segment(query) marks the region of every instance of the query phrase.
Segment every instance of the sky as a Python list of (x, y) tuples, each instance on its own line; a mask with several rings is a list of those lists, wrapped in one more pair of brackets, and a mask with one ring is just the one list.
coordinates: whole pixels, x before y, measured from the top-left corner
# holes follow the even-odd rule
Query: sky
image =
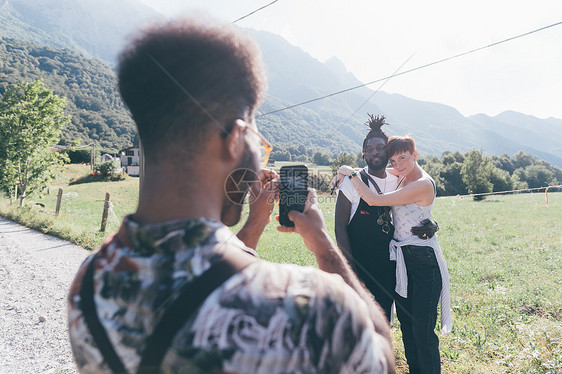
[[(562, 21), (562, 0), (478, 0), (466, 1), (436, 0), (414, 1), (344, 0), (279, 0), (270, 6), (236, 23), (242, 27), (268, 31), (282, 36), (291, 43), (323, 62), (335, 56), (362, 82), (369, 82), (391, 75), (403, 64), (399, 72), (408, 70)], [(418, 100), (442, 103), (454, 107), (466, 116), (483, 113), (493, 116), (505, 111), (511, 110), (543, 118), (554, 117), (562, 119), (562, 24), (552, 28), (388, 80), (381, 90), (389, 93), (396, 93)], [(267, 0), (140, 0), (166, 16), (173, 17), (203, 11), (221, 20), (233, 21), (273, 1)], [(380, 87), (381, 82), (369, 86), (375, 90)]]

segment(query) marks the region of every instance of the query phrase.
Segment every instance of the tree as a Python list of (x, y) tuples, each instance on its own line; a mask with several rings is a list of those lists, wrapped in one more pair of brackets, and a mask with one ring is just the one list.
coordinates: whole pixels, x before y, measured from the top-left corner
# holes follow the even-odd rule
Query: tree
[(441, 180), (443, 180), (443, 184), (445, 192), (444, 195), (451, 195), (466, 194), (467, 190), (466, 185), (463, 181), (462, 174), (462, 164), (456, 161), (445, 166), (441, 172)]
[(449, 165), (450, 165), (456, 162), (454, 155), (450, 152), (447, 151), (443, 153), (441, 160), (442, 164), (446, 166)]
[(295, 157), (295, 161), (302, 162), (306, 162), (308, 161), (308, 157), (306, 155), (302, 154), (300, 155), (299, 155)]
[(360, 150), (357, 154), (356, 159), (356, 163), (358, 167), (362, 168), (366, 166), (366, 163), (363, 157), (363, 152), (361, 151)]
[(323, 152), (319, 151), (315, 153), (314, 154), (312, 159), (315, 165), (323, 166), (330, 165), (331, 161), (330, 160), (330, 156)]
[(291, 154), (285, 149), (281, 147), (278, 148), (274, 148), (270, 155), (270, 159), (276, 161), (290, 161), (291, 159)]
[(537, 188), (549, 186), (557, 183), (553, 176), (553, 173), (548, 170), (545, 166), (539, 165), (532, 165), (523, 169), (519, 169), (516, 171), (520, 180), (523, 180), (527, 182), (529, 188)]
[(11, 195), (16, 191), (15, 186), (19, 188), (20, 207), (24, 205), (26, 197), (45, 188), (53, 177), (52, 166), (63, 163), (67, 156), (51, 149), (58, 142), (63, 126), (69, 122), (71, 118), (64, 114), (65, 99), (53, 94), (52, 90), (47, 89), (41, 80), (30, 83), (20, 83), (8, 89), (0, 102), (0, 171), (0, 186)]
[(502, 154), (501, 156), (493, 155), (492, 155), (491, 159), (495, 166), (500, 169), (503, 170), (507, 171), (511, 176), (515, 170), (515, 168), (511, 159), (507, 154)]
[(518, 151), (512, 158), (512, 164), (514, 169), (522, 168), (526, 168), (528, 166), (533, 165), (537, 162), (537, 157), (535, 156), (530, 155), (522, 151)]
[(357, 167), (356, 160), (356, 155), (349, 153), (344, 152), (337, 156), (337, 157), (332, 164), (331, 168), (332, 170), (333, 175), (336, 175), (339, 168), (343, 165), (347, 165), (351, 167)]
[(441, 178), (441, 174), (443, 169), (443, 165), (437, 157), (430, 155), (418, 158), (418, 164), (434, 179), (436, 186), (437, 194), (442, 195), (446, 194), (446, 190), (444, 188), (444, 183), (445, 181)]
[(490, 159), (483, 156), (481, 151), (476, 150), (472, 150), (466, 153), (464, 162), (461, 169), (462, 180), (467, 187), (467, 189), (470, 194), (487, 193), (492, 191), (493, 185), (490, 181), (490, 171), (493, 166)]
[[(90, 163), (91, 161), (92, 153), (91, 148), (89, 149), (66, 149), (65, 152), (69, 158), (69, 162), (74, 164), (75, 163)], [(96, 150), (96, 158), (100, 152)]]
[(493, 192), (502, 191), (508, 191), (514, 189), (514, 183), (509, 173), (509, 172), (496, 167), (492, 167), (490, 175), (490, 179), (489, 179), (493, 186)]

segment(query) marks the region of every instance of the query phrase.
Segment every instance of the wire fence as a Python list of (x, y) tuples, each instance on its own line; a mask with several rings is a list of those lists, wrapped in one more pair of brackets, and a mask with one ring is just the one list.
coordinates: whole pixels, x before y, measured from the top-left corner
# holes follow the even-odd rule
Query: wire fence
[(462, 195), (457, 195), (460, 199), (464, 199), (466, 197), (471, 197), (476, 199), (480, 199), (489, 196), (510, 194), (532, 192), (539, 192), (544, 190), (546, 203), (546, 206), (549, 207), (548, 193), (551, 189), (553, 190), (562, 189), (562, 185), (556, 185), (554, 186), (550, 186), (534, 188), (520, 189), (515, 190), (501, 191), (485, 193), (478, 193)]

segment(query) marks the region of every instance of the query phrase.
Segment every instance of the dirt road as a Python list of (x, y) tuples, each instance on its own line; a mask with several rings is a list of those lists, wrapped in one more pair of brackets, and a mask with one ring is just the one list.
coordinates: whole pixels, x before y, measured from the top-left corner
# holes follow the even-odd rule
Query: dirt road
[(76, 373), (68, 340), (66, 317), (66, 297), (70, 283), (79, 266), (89, 252), (68, 242), (41, 234), (7, 220), (0, 218), (0, 373)]

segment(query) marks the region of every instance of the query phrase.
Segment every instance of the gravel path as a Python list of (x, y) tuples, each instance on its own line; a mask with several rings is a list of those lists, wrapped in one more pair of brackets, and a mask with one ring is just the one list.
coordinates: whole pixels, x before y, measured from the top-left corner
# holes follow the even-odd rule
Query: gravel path
[(66, 299), (69, 286), (79, 266), (89, 252), (71, 243), (39, 233), (0, 217), (0, 373), (76, 373), (67, 334)]

